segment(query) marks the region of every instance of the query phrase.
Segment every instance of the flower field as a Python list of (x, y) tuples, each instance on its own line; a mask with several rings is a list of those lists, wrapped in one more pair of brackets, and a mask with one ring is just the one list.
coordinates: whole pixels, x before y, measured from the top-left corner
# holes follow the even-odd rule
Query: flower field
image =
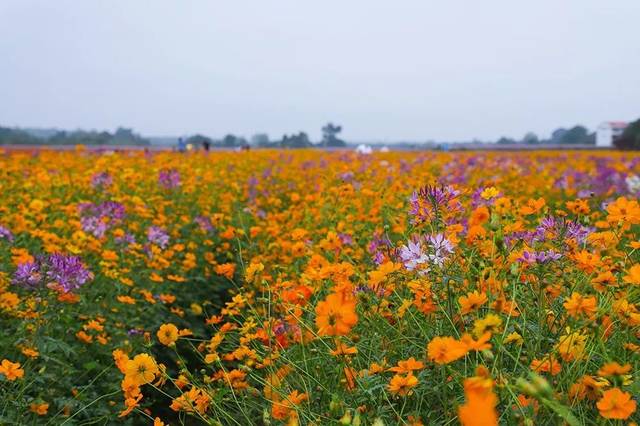
[(640, 227), (640, 156), (610, 152), (414, 153), (391, 152), (362, 155), (345, 151), (262, 151), (195, 154), (126, 152), (107, 155), (79, 149), (71, 152), (0, 152), (0, 424), (297, 425), (513, 425), (627, 425), (640, 420)]

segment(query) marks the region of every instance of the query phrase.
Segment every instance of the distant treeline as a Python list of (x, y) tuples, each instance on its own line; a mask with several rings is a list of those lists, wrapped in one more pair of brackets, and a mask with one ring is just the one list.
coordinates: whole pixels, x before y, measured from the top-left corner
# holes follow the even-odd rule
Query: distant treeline
[(322, 140), (316, 143), (312, 142), (306, 132), (295, 133), (290, 135), (285, 134), (279, 140), (270, 140), (269, 135), (261, 133), (252, 136), (250, 140), (230, 134), (221, 139), (214, 139), (204, 135), (198, 134), (192, 136), (186, 139), (186, 143), (198, 146), (202, 146), (206, 144), (212, 147), (229, 148), (233, 148), (250, 146), (266, 148), (298, 148), (321, 147), (346, 147), (346, 142), (338, 138), (338, 134), (342, 131), (343, 127), (329, 123), (322, 127)]
[(148, 140), (133, 132), (133, 129), (123, 128), (119, 128), (113, 133), (105, 131), (86, 131), (82, 130), (70, 131), (54, 131), (34, 130), (0, 127), (0, 145), (76, 145), (80, 144), (85, 145), (130, 145), (143, 146), (151, 144)]
[(555, 144), (562, 145), (566, 144), (581, 145), (587, 145), (591, 144), (595, 145), (596, 141), (596, 136), (595, 132), (589, 132), (587, 128), (581, 125), (577, 125), (569, 129), (563, 128), (559, 128), (552, 132), (550, 139), (541, 139), (534, 132), (529, 132), (520, 140), (504, 137), (500, 138), (496, 143), (501, 144)]

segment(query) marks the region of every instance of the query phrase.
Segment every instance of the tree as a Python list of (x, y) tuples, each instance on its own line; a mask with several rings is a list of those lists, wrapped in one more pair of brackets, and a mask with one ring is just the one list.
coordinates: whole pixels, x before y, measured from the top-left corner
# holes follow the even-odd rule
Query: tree
[(639, 119), (629, 124), (620, 137), (614, 139), (613, 143), (616, 148), (623, 150), (636, 150), (640, 149), (640, 119)]
[(330, 122), (321, 129), (323, 136), (321, 144), (325, 147), (342, 147), (346, 146), (346, 142), (336, 137), (342, 130), (342, 126), (337, 126)]
[(523, 137), (522, 142), (522, 143), (529, 144), (537, 144), (540, 142), (538, 137), (535, 133), (531, 132), (529, 132)]
[(294, 134), (290, 136), (284, 135), (279, 145), (284, 148), (307, 148), (313, 146), (309, 139), (307, 134), (304, 132), (300, 132), (298, 135)]
[(262, 147), (266, 147), (270, 145), (269, 137), (268, 135), (263, 133), (258, 133), (260, 134), (256, 134), (251, 137), (251, 144), (255, 146)]
[(496, 143), (499, 144), (515, 144), (518, 142), (514, 140), (514, 139), (502, 136)]

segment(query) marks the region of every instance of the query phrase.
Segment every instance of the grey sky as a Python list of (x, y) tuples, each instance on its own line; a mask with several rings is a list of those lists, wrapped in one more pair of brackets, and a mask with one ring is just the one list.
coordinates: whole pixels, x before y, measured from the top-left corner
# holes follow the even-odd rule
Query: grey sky
[(533, 1), (331, 0), (181, 1), (147, 0), (0, 0), (0, 125), (108, 129), (125, 124), (146, 135), (177, 135), (201, 132), (218, 138), (228, 132), (246, 136), (265, 131), (273, 138), (302, 129), (318, 140), (320, 126), (330, 120), (343, 125), (346, 140), (444, 140), (495, 139), (502, 135), (521, 136), (530, 129), (544, 136), (558, 126), (582, 123), (593, 129), (602, 120), (630, 120), (640, 117), (640, 0), (537, 0)]

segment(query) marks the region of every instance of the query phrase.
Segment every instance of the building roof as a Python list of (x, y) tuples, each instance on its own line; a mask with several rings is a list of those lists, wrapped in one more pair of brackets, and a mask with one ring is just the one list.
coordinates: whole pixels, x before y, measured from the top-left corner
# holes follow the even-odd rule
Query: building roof
[(623, 121), (610, 121), (605, 124), (608, 124), (611, 128), (616, 129), (623, 129), (627, 127), (628, 125), (628, 123)]

